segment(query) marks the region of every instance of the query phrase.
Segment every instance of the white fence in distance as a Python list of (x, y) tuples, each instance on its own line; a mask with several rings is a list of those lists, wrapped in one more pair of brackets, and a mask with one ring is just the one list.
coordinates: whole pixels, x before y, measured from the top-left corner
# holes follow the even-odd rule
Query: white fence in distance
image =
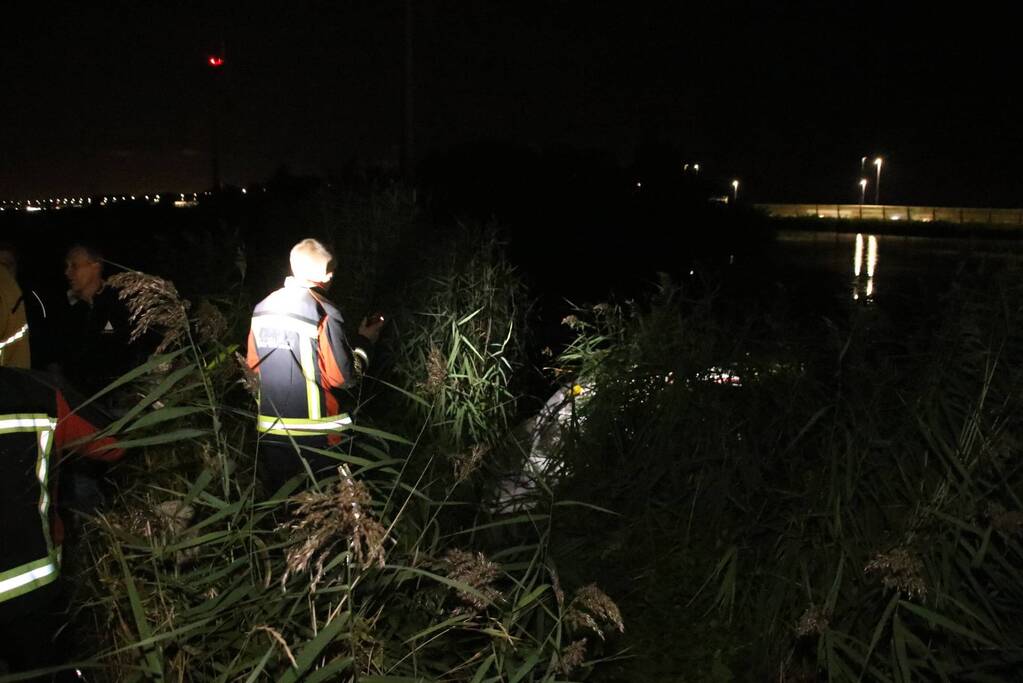
[(756, 204), (755, 207), (772, 217), (789, 218), (820, 218), (866, 220), (881, 220), (927, 222), (940, 222), (960, 224), (976, 224), (1018, 226), (1023, 226), (1023, 209), (946, 207), (844, 204)]

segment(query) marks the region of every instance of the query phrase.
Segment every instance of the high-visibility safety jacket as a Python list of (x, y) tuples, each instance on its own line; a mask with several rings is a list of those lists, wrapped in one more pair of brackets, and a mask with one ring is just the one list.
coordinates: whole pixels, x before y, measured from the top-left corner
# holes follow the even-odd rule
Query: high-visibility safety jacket
[(106, 424), (106, 417), (91, 407), (73, 411), (63, 391), (52, 384), (44, 374), (22, 369), (0, 368), (0, 521), (0, 621), (4, 621), (13, 614), (31, 610), (29, 604), (21, 597), (52, 584), (58, 578), (63, 527), (54, 510), (56, 453), (64, 451), (69, 444), (75, 446), (77, 453), (97, 460), (112, 461), (123, 455), (110, 437), (84, 442)]
[(15, 367), (28, 368), (30, 364), (29, 331), (22, 293), (12, 274), (6, 267), (0, 265), (0, 367)]
[(318, 290), (308, 288), (289, 277), (282, 288), (274, 292), (258, 304), (253, 311), (248, 342), (247, 363), (260, 377), (260, 392), (257, 431), (271, 441), (289, 441), (293, 439), (317, 439), (331, 446), (341, 441), (341, 433), (353, 422), (348, 413), (342, 411), (342, 401), (337, 390), (352, 386), (368, 365), (367, 342), (358, 337), (354, 349), (347, 341), (342, 326), (343, 320), (337, 308)]

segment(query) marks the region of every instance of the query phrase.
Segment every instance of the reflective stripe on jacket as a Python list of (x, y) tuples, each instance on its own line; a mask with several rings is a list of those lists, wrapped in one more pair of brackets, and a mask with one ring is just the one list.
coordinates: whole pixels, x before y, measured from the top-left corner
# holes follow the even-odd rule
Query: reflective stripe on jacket
[(21, 291), (13, 276), (6, 267), (0, 265), (0, 366), (28, 368), (30, 363), (29, 329), (27, 324), (25, 308)]
[[(54, 450), (94, 435), (106, 419), (89, 405), (77, 411), (72, 410), (63, 392), (40, 373), (12, 368), (0, 368), (0, 519), (3, 523), (0, 527), (0, 617), (12, 610), (31, 610), (14, 599), (53, 583), (59, 576), (60, 550), (63, 528), (54, 512), (51, 498), (55, 495), (55, 477), (52, 468)], [(112, 461), (122, 454), (109, 437), (79, 445), (78, 450), (87, 457)]]
[(363, 348), (350, 348), (343, 330), (343, 320), (337, 308), (320, 293), (299, 284), (289, 277), (283, 288), (274, 292), (256, 306), (253, 312), (248, 342), (247, 364), (260, 375), (260, 394), (257, 430), (278, 440), (300, 437), (326, 437), (331, 445), (340, 441), (340, 433), (352, 423), (347, 412), (342, 412), (337, 390), (352, 386), (365, 368), (368, 358)]
[(3, 503), (5, 528), (12, 522), (26, 528), (6, 528), (0, 533), (3, 537), (0, 553), (0, 604), (53, 582), (58, 577), (59, 553), (51, 538), (49, 462), (57, 420), (44, 413), (0, 414), (0, 440), (3, 444), (0, 454), (4, 457), (3, 468), (5, 477), (18, 475), (21, 490), (10, 491), (11, 498)]

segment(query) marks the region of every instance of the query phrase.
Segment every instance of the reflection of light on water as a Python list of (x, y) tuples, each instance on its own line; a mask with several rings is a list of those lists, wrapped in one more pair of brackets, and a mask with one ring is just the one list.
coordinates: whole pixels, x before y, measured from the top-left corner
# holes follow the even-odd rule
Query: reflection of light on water
[(877, 236), (871, 235), (868, 238), (867, 265), (867, 276), (873, 278), (877, 262), (878, 244)]
[(874, 279), (878, 261), (879, 241), (876, 235), (868, 235), (866, 249), (866, 270), (867, 282), (862, 287), (861, 278), (864, 261), (864, 240), (862, 234), (856, 234), (854, 257), (854, 266), (853, 301), (861, 300), (860, 291), (863, 288), (863, 299), (871, 300), (875, 292)]
[(863, 238), (862, 234), (857, 234), (856, 238), (854, 256), (854, 276), (859, 277), (861, 271), (861, 267), (863, 252)]

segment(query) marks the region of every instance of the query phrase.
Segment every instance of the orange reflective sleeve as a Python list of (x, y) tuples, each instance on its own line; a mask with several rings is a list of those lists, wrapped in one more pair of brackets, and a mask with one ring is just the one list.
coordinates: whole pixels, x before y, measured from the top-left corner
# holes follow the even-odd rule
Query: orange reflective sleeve
[(338, 339), (339, 326), (332, 325), (329, 317), (325, 316), (319, 321), (317, 338), (318, 350), (318, 361), (322, 383), (325, 388), (338, 388), (344, 385), (347, 379), (342, 367), (347, 357), (344, 347), (343, 335)]
[(256, 346), (254, 336), (250, 328), (247, 341), (247, 354), (246, 361), (249, 368), (256, 372), (259, 372), (259, 368), (260, 358)]

